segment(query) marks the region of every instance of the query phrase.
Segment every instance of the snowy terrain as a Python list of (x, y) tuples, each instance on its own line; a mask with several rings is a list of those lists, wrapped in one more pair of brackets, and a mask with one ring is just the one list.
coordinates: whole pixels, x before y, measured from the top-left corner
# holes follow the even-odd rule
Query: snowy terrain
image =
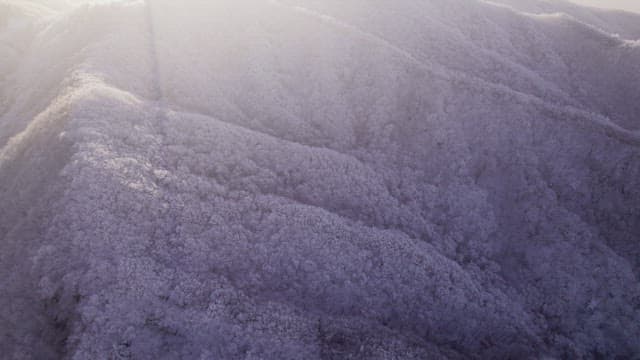
[(64, 1), (0, 0), (0, 353), (3, 359), (550, 359), (640, 359), (640, 15), (580, 7), (565, 1), (521, 0), (154, 0), (73, 6)]

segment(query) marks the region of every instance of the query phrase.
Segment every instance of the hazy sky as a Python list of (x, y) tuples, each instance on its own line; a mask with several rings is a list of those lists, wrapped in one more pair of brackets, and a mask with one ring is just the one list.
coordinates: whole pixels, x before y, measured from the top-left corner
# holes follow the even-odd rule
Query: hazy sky
[(633, 11), (640, 13), (640, 0), (570, 0), (576, 3), (581, 4), (605, 8), (613, 8), (622, 9), (626, 10)]

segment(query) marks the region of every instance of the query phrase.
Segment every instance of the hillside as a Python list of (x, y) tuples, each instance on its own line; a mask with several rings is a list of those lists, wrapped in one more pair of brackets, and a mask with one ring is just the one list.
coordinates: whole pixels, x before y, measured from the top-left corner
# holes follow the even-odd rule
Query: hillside
[(0, 1), (0, 346), (10, 359), (287, 359), (637, 358), (640, 348), (640, 15), (579, 7), (563, 1), (513, 0), (325, 0), (145, 1), (69, 7), (60, 2)]

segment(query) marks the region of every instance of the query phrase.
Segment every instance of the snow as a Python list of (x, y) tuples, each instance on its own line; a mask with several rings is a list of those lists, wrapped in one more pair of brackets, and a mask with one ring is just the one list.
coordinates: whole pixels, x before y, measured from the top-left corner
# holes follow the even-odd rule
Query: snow
[(640, 5), (636, 1), (632, 0), (616, 0), (612, 1), (592, 0), (571, 0), (576, 3), (590, 6), (599, 7), (605, 9), (618, 9), (622, 10), (635, 12), (640, 13)]
[(640, 52), (640, 16), (556, 2), (529, 0), (399, 0), (146, 1), (70, 6), (65, 2), (10, 1), (0, 3), (0, 352), (10, 359), (346, 359), (503, 358), (633, 358), (640, 355)]

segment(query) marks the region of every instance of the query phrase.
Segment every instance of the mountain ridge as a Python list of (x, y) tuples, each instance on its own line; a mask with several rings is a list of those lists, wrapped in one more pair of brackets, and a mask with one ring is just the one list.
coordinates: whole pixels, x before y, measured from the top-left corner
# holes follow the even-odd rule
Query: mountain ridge
[[(49, 20), (10, 29), (1, 42), (33, 37), (26, 60), (2, 65), (0, 135), (0, 199), (0, 231), (3, 281), (1, 350), (13, 358), (380, 358), (467, 358), (636, 356), (640, 350), (639, 219), (638, 112), (632, 101), (639, 95), (640, 46), (563, 15), (528, 15), (476, 1), (329, 2), (293, 1), (153, 3), (153, 11), (139, 3), (84, 6)], [(625, 96), (599, 98), (613, 89)]]

